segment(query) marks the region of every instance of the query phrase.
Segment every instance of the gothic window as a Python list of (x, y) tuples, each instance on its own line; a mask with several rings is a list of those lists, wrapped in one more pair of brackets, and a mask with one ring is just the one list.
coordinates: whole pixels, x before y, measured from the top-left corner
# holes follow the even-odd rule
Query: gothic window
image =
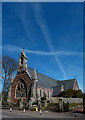
[(40, 88), (40, 97), (42, 97), (42, 90)]
[(32, 82), (32, 87), (34, 87), (34, 82)]
[(25, 97), (27, 97), (27, 92), (26, 85), (23, 79), (21, 79), (20, 82), (18, 82), (16, 90), (16, 98)]
[(21, 64), (23, 64), (23, 57), (21, 57)]
[(49, 90), (48, 92), (48, 98), (49, 96)]

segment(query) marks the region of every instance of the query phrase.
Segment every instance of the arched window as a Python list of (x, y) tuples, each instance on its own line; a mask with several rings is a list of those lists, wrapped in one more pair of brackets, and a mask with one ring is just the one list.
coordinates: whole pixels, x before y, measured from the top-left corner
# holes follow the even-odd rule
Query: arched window
[(26, 85), (23, 79), (21, 79), (18, 83), (16, 89), (16, 98), (27, 97), (27, 90)]
[(23, 64), (23, 57), (21, 57), (21, 64)]
[(49, 96), (49, 90), (48, 92), (48, 98)]
[(40, 88), (40, 97), (42, 97), (42, 90)]

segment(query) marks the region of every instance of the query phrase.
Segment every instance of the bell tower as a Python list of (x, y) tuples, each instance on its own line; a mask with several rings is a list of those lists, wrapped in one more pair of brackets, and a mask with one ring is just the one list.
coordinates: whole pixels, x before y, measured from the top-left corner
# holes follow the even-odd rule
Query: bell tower
[(19, 59), (19, 63), (18, 72), (20, 73), (26, 71), (27, 71), (27, 57), (24, 52), (25, 51), (22, 51), (20, 56)]

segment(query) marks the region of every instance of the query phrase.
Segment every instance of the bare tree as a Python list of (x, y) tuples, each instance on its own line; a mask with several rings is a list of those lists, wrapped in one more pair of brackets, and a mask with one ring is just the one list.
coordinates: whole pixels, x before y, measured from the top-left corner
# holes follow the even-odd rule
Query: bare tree
[(2, 59), (2, 89), (3, 87), (2, 92), (2, 96), (6, 96), (4, 95), (8, 93), (8, 89), (10, 84), (11, 79), (11, 75), (14, 74), (15, 71), (17, 70), (18, 64), (15, 59), (12, 58), (7, 56), (3, 56)]

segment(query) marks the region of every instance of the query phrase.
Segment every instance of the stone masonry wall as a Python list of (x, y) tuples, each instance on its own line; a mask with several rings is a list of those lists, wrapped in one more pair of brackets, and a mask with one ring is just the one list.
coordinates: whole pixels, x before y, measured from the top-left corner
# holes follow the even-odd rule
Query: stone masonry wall
[[(63, 98), (64, 102), (67, 103), (67, 102), (72, 103), (83, 103), (83, 98)], [(53, 103), (58, 103), (59, 102), (59, 98), (61, 97), (52, 97), (51, 100)]]

